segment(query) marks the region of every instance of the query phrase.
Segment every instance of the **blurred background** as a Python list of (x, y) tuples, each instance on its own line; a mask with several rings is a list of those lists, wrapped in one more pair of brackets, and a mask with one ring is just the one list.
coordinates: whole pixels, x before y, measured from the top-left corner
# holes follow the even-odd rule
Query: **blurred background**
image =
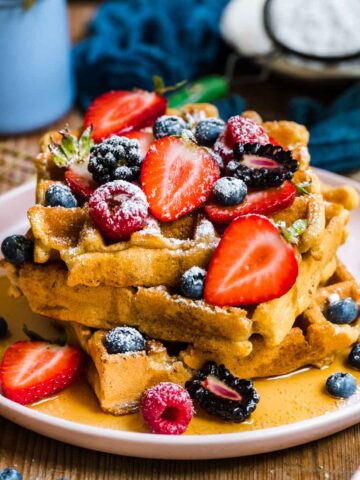
[(138, 88), (153, 89), (153, 75), (159, 75), (168, 86), (186, 80), (186, 85), (169, 95), (169, 104), (174, 107), (189, 102), (215, 102), (224, 120), (246, 109), (257, 110), (264, 119), (291, 119), (307, 125), (311, 133), (310, 148), (314, 165), (337, 172), (353, 172), (360, 168), (360, 6), (360, 0), (136, 0), (99, 1), (83, 0), (0, 0), (0, 190), (5, 190), (20, 183), (33, 174), (32, 157), (37, 151), (37, 142), (43, 132), (50, 128), (61, 128), (67, 122), (73, 127), (81, 126), (83, 113), (95, 97), (109, 90)]

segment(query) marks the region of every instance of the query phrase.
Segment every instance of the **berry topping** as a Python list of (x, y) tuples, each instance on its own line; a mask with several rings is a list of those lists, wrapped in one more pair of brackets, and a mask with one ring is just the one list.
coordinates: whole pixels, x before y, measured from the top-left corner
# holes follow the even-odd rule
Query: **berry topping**
[(0, 470), (0, 480), (23, 480), (23, 477), (20, 472), (19, 473), (16, 469), (10, 468), (6, 468), (2, 470)]
[(102, 184), (115, 180), (121, 180), (130, 181), (134, 180), (138, 177), (143, 158), (138, 139), (130, 139), (126, 137), (112, 136), (96, 146), (92, 147), (89, 162), (88, 169), (97, 183)]
[(17, 342), (7, 349), (4, 355), (2, 363), (0, 367), (0, 382), (5, 397), (24, 405), (35, 402), (60, 391), (68, 386), (77, 379), (82, 369), (84, 359), (80, 351), (75, 348), (67, 346), (60, 346), (39, 341), (35, 342), (29, 341)]
[(33, 257), (33, 251), (34, 247), (33, 243), (30, 239), (26, 239), (23, 235), (12, 235), (4, 239), (1, 246), (1, 250), (6, 260), (14, 265), (18, 266), (27, 261), (31, 261)]
[(218, 118), (206, 118), (198, 123), (195, 130), (195, 137), (198, 144), (208, 147), (212, 147), (220, 135), (224, 132), (225, 128), (225, 123), (222, 119)]
[(104, 236), (107, 239), (114, 242), (128, 239), (132, 233), (141, 230), (144, 226), (148, 218), (148, 204), (145, 196), (141, 189), (135, 185), (121, 180), (117, 180), (106, 184), (98, 188), (91, 196), (89, 202), (89, 213), (94, 223)]
[(236, 144), (234, 151), (234, 155), (237, 160), (232, 160), (227, 166), (227, 174), (243, 180), (249, 187), (258, 188), (267, 188), (279, 186), (286, 180), (291, 180), (298, 167), (298, 162), (292, 158), (291, 152), (283, 150), (280, 146), (276, 146), (269, 144), (264, 145), (256, 144)]
[(145, 350), (146, 341), (139, 331), (134, 328), (128, 327), (116, 327), (108, 332), (105, 336), (104, 341), (104, 345), (106, 349), (109, 354), (122, 354), (132, 352), (139, 352)]
[(187, 126), (185, 122), (181, 117), (175, 116), (164, 115), (159, 118), (155, 121), (153, 128), (154, 137), (157, 139), (163, 138), (164, 137), (173, 135), (180, 136), (183, 131), (187, 129)]
[(357, 343), (352, 349), (349, 355), (348, 360), (349, 363), (352, 367), (357, 369), (360, 370), (360, 343)]
[(242, 202), (247, 194), (247, 186), (242, 180), (231, 177), (223, 177), (218, 180), (214, 186), (213, 191), (213, 196), (215, 201), (221, 205), (227, 206), (231, 206), (236, 205)]
[(139, 130), (145, 127), (152, 125), (157, 118), (165, 113), (167, 105), (167, 100), (154, 92), (148, 92), (143, 90), (123, 91), (111, 91), (102, 95), (95, 99), (86, 113), (84, 123), (86, 127), (93, 126), (93, 137), (95, 141), (100, 141), (108, 137), (113, 134), (120, 134), (134, 130)]
[(181, 279), (181, 291), (184, 296), (188, 298), (195, 299), (199, 299), (203, 298), (204, 285), (206, 274), (205, 270), (196, 266), (189, 268), (182, 276)]
[(8, 333), (8, 325), (6, 321), (3, 317), (0, 317), (0, 339), (5, 337)]
[(326, 384), (326, 389), (329, 394), (335, 397), (340, 398), (347, 398), (353, 395), (356, 391), (357, 387), (357, 383), (355, 378), (351, 374), (339, 372), (332, 375), (327, 379)]
[(298, 274), (298, 264), (293, 246), (285, 242), (275, 225), (266, 217), (253, 214), (249, 214), (238, 218), (231, 223), (225, 231), (222, 238), (211, 259), (206, 278), (204, 296), (208, 303), (219, 306), (231, 306), (255, 304), (268, 301), (283, 295), (293, 286)]
[(72, 193), (71, 189), (67, 186), (62, 184), (52, 184), (47, 190), (45, 196), (45, 206), (50, 207), (55, 207), (74, 208), (78, 206), (77, 200)]
[(79, 201), (88, 200), (91, 194), (95, 191), (98, 186), (93, 180), (92, 176), (88, 171), (88, 164), (84, 162), (85, 163), (75, 164), (71, 165), (69, 169), (65, 173), (65, 179), (72, 192)]
[(130, 139), (137, 140), (139, 143), (139, 145), (141, 161), (144, 159), (148, 151), (150, 146), (154, 141), (154, 137), (152, 133), (151, 132), (139, 131), (135, 131), (127, 133), (121, 135)]
[(205, 203), (211, 194), (213, 186), (220, 176), (220, 170), (218, 165), (207, 149), (196, 146), (193, 142), (188, 139), (173, 137), (166, 137), (158, 140), (151, 146), (143, 164), (141, 175), (141, 183), (149, 203), (152, 214), (158, 219), (164, 221), (171, 221), (193, 211)]
[(257, 144), (264, 145), (271, 143), (268, 135), (265, 131), (263, 127), (254, 121), (247, 118), (242, 117), (238, 115), (230, 118), (227, 123), (225, 133), (225, 141), (228, 146), (233, 148), (237, 143), (242, 144)]
[(67, 125), (64, 129), (59, 131), (61, 139), (60, 143), (55, 142), (52, 137), (49, 145), (49, 149), (52, 155), (53, 162), (59, 167), (68, 167), (72, 165), (86, 163), (88, 159), (90, 150), (93, 144), (92, 135), (92, 128), (90, 127), (84, 130), (79, 137), (73, 134)]
[(205, 211), (208, 218), (215, 223), (222, 223), (226, 224), (238, 217), (246, 214), (253, 213), (267, 215), (280, 211), (288, 207), (294, 202), (296, 195), (296, 189), (292, 183), (288, 181), (285, 181), (282, 186), (259, 191), (255, 191), (248, 193), (244, 200), (241, 204), (231, 207), (221, 206), (214, 202), (208, 203), (205, 207)]
[(201, 407), (205, 409), (210, 415), (214, 415), (224, 420), (237, 423), (242, 422), (248, 418), (255, 409), (259, 400), (259, 396), (251, 381), (237, 378), (230, 373), (223, 365), (218, 366), (213, 362), (208, 362), (196, 375), (192, 380), (186, 383), (186, 387), (194, 401), (197, 400)]
[(141, 412), (144, 419), (152, 433), (174, 435), (178, 435), (185, 432), (194, 414), (194, 410), (192, 401), (187, 391), (179, 385), (168, 382), (163, 382), (145, 391), (141, 403)]
[(330, 301), (325, 310), (324, 314), (327, 320), (335, 324), (349, 324), (355, 321), (359, 315), (359, 308), (356, 302), (351, 298), (350, 297), (340, 300)]
[(229, 145), (226, 143), (225, 132), (219, 136), (214, 145), (214, 152), (221, 157), (224, 163), (226, 164), (232, 160), (234, 155), (233, 154), (233, 146)]

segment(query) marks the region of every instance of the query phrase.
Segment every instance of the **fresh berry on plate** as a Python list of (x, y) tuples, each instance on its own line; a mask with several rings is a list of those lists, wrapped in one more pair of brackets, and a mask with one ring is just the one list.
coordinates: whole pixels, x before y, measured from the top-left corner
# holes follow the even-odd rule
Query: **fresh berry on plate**
[(23, 480), (23, 477), (20, 472), (13, 468), (6, 468), (2, 470), (0, 470), (0, 480)]
[(221, 177), (215, 184), (213, 190), (213, 197), (216, 202), (217, 203), (224, 206), (232, 206), (237, 205), (242, 202), (247, 194), (247, 187), (244, 181), (236, 178), (230, 177)]
[(225, 224), (229, 223), (236, 218), (240, 216), (252, 213), (265, 215), (269, 215), (287, 208), (294, 202), (296, 195), (296, 189), (292, 183), (288, 181), (285, 181), (282, 186), (264, 190), (249, 192), (241, 204), (233, 206), (223, 206), (212, 201), (205, 206), (205, 211), (208, 218), (215, 223), (221, 223)]
[(337, 301), (330, 301), (325, 310), (324, 314), (327, 320), (335, 324), (350, 324), (358, 318), (359, 314), (359, 308), (356, 302), (352, 298), (348, 297), (348, 298), (336, 300)]
[(233, 146), (227, 144), (226, 141), (225, 132), (219, 136), (215, 143), (213, 148), (214, 152), (222, 158), (224, 164), (226, 164), (230, 162), (234, 157), (233, 150)]
[(147, 131), (134, 131), (127, 133), (121, 135), (130, 139), (136, 140), (139, 142), (140, 154), (142, 160), (144, 159), (151, 145), (154, 141), (154, 137), (152, 133)]
[(6, 350), (0, 368), (0, 382), (4, 396), (18, 403), (26, 405), (35, 402), (60, 391), (67, 387), (77, 379), (82, 369), (84, 360), (82, 353), (78, 349), (67, 346), (60, 346), (38, 341), (22, 341), (14, 344)]
[(50, 185), (46, 192), (45, 197), (45, 207), (55, 207), (74, 208), (78, 206), (78, 203), (69, 186), (64, 185), (55, 183), (55, 184)]
[(71, 165), (65, 173), (65, 179), (72, 192), (79, 201), (88, 200), (91, 194), (95, 191), (98, 186), (94, 181), (91, 175), (88, 171), (88, 166), (87, 162), (85, 163), (79, 163)]
[(205, 203), (211, 194), (214, 184), (220, 176), (220, 170), (218, 165), (207, 149), (199, 147), (188, 139), (176, 137), (165, 137), (158, 140), (151, 146), (142, 166), (141, 177), (141, 184), (149, 203), (152, 214), (158, 219), (165, 222), (174, 220), (193, 211)]
[(184, 388), (176, 384), (168, 382), (163, 382), (145, 391), (141, 403), (141, 412), (145, 422), (149, 427), (152, 433), (174, 435), (179, 435), (185, 432), (194, 414), (193, 404), (189, 394)]
[(139, 175), (143, 158), (138, 139), (131, 139), (124, 136), (119, 136), (113, 135), (102, 142), (92, 147), (88, 166), (88, 170), (92, 175), (95, 182), (102, 184), (115, 180), (134, 181)]
[(218, 366), (213, 362), (208, 362), (195, 376), (194, 378), (186, 383), (186, 388), (189, 392), (192, 399), (198, 402), (199, 404), (208, 414), (216, 416), (226, 421), (238, 423), (246, 420), (256, 408), (259, 401), (259, 396), (250, 380), (240, 379), (234, 376), (222, 365)]
[(265, 131), (263, 127), (254, 121), (250, 119), (242, 117), (238, 115), (230, 118), (227, 122), (225, 133), (225, 140), (227, 145), (234, 148), (235, 144), (256, 144), (265, 145), (270, 143), (270, 139), (268, 135)]
[(120, 135), (120, 134), (134, 130), (139, 130), (147, 126), (151, 126), (158, 117), (164, 114), (167, 107), (167, 100), (163, 97), (154, 92), (149, 92), (142, 90), (138, 90), (126, 91), (121, 90), (117, 91), (110, 91), (96, 98), (87, 111), (85, 117), (84, 123), (85, 127), (93, 126), (93, 137), (95, 141), (100, 141), (114, 134)]
[(145, 350), (146, 341), (139, 331), (134, 328), (130, 327), (117, 327), (107, 332), (104, 338), (104, 345), (106, 349), (109, 354), (121, 354), (133, 352), (139, 352)]
[(6, 260), (11, 263), (17, 266), (22, 264), (27, 261), (31, 261), (33, 257), (33, 252), (34, 246), (33, 242), (22, 235), (12, 235), (5, 238), (2, 243), (1, 250)]
[(335, 397), (340, 398), (348, 398), (356, 392), (357, 388), (357, 382), (355, 378), (351, 374), (339, 372), (332, 375), (327, 379), (326, 384), (326, 389), (329, 394)]
[(0, 339), (4, 338), (8, 333), (8, 325), (6, 321), (3, 317), (0, 317)]
[(184, 296), (188, 298), (195, 299), (199, 299), (203, 298), (204, 284), (205, 283), (206, 271), (200, 267), (194, 266), (189, 269), (182, 275), (180, 283), (181, 291)]
[(235, 159), (229, 162), (226, 169), (226, 173), (231, 176), (241, 179), (251, 188), (269, 188), (281, 185), (284, 181), (292, 179), (299, 166), (297, 161), (293, 159), (291, 152), (283, 149), (279, 146), (275, 146), (270, 144), (262, 145), (257, 143), (255, 144), (236, 144), (234, 150)]
[(148, 218), (148, 204), (145, 196), (141, 189), (135, 185), (122, 180), (117, 180), (108, 183), (98, 188), (92, 195), (89, 200), (89, 213), (95, 225), (105, 237), (107, 239), (114, 242), (128, 239), (133, 233), (142, 229), (145, 225)]
[(198, 144), (204, 146), (208, 147), (212, 147), (220, 135), (224, 132), (226, 124), (222, 119), (218, 118), (205, 118), (207, 119), (200, 120), (196, 127), (195, 132), (195, 137)]
[(254, 214), (250, 214), (237, 218), (226, 229), (211, 259), (206, 278), (204, 294), (205, 299), (208, 303), (219, 306), (232, 306), (258, 304), (284, 295), (295, 283), (298, 273), (298, 264), (294, 248), (284, 240), (275, 225), (266, 217)]
[(172, 115), (163, 115), (156, 120), (153, 127), (153, 133), (155, 138), (158, 139), (168, 136), (180, 136), (184, 130), (188, 128), (184, 120), (180, 117)]
[(360, 370), (360, 343), (358, 343), (354, 345), (349, 355), (348, 359), (348, 363), (354, 368)]

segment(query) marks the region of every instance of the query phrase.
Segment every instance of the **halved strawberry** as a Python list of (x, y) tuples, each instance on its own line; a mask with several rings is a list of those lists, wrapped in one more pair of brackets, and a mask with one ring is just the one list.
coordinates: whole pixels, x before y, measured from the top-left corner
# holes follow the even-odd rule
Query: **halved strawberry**
[(94, 181), (91, 174), (87, 171), (87, 162), (79, 164), (73, 164), (65, 173), (65, 177), (66, 181), (72, 192), (78, 200), (88, 200), (91, 195), (96, 189), (98, 186)]
[(294, 202), (296, 195), (296, 187), (289, 181), (285, 181), (280, 187), (272, 188), (265, 190), (255, 191), (248, 193), (243, 202), (234, 206), (222, 206), (212, 202), (208, 203), (205, 207), (205, 211), (208, 218), (213, 222), (226, 224), (231, 222), (236, 218), (240, 216), (252, 213), (267, 215), (280, 211), (288, 207)]
[(256, 304), (283, 296), (294, 284), (298, 274), (298, 264), (293, 247), (285, 241), (276, 227), (268, 218), (260, 215), (250, 214), (237, 219), (230, 224), (225, 231), (221, 240), (212, 257), (206, 278), (204, 294), (205, 299), (208, 303), (218, 306), (234, 306)]
[(135, 139), (139, 141), (140, 149), (141, 152), (143, 157), (145, 157), (151, 145), (154, 141), (154, 137), (152, 133), (153, 132), (137, 131), (134, 131), (121, 135), (131, 139)]
[(84, 358), (82, 354), (78, 349), (67, 346), (60, 346), (40, 341), (22, 341), (14, 344), (6, 350), (0, 368), (0, 382), (4, 396), (16, 402), (24, 405), (33, 403), (43, 398), (58, 392), (68, 386), (77, 379), (82, 369), (84, 362)]
[(95, 141), (99, 141), (113, 134), (122, 134), (134, 130), (138, 130), (151, 125), (157, 118), (165, 113), (167, 106), (167, 100), (155, 92), (150, 92), (142, 90), (127, 91), (119, 90), (108, 92), (96, 98), (87, 111), (85, 117), (84, 123), (85, 127), (93, 126), (93, 137)]
[(210, 195), (214, 184), (220, 177), (220, 170), (217, 163), (207, 149), (199, 147), (189, 140), (170, 136), (159, 139), (151, 146), (143, 163), (141, 175), (141, 183), (149, 204), (151, 213), (158, 219), (165, 222), (174, 220), (194, 210), (204, 204)]

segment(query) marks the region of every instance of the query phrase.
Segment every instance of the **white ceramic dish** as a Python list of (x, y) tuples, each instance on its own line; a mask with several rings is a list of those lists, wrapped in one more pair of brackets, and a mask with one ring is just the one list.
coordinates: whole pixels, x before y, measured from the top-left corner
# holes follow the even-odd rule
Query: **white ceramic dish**
[[(360, 401), (346, 406), (336, 411), (304, 421), (273, 428), (238, 433), (206, 435), (164, 436), (98, 428), (64, 420), (41, 413), (19, 405), (0, 396), (0, 415), (24, 427), (49, 437), (78, 446), (110, 453), (148, 458), (171, 459), (211, 459), (251, 455), (279, 450), (306, 443), (333, 434), (360, 422)], [(24, 231), (26, 227), (25, 211), (33, 203), (34, 183), (28, 183), (0, 197), (0, 239), (11, 233)], [(342, 247), (340, 255), (355, 276), (360, 279), (360, 256), (356, 239), (360, 238), (360, 209), (353, 213), (350, 227), (350, 236), (346, 246)], [(323, 171), (319, 171), (320, 178), (327, 183), (335, 185), (347, 183), (360, 190), (360, 183)]]

